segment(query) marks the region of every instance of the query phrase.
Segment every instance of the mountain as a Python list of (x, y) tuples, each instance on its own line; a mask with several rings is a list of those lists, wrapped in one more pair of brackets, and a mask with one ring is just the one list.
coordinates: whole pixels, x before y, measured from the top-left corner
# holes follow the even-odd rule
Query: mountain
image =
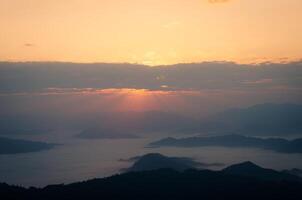
[(265, 135), (269, 136), (297, 134), (302, 134), (302, 105), (294, 104), (277, 104), (268, 103), (264, 104), (260, 104), (245, 108), (230, 109), (223, 112), (219, 113), (205, 121), (201, 122), (201, 130), (206, 131), (213, 131), (219, 133), (232, 132), (255, 136), (256, 135)]
[[(259, 199), (272, 200), (281, 200), (285, 199), (298, 200), (302, 199), (302, 184), (300, 181), (275, 179), (261, 179), (247, 174), (251, 173), (256, 174), (260, 173), (262, 174), (271, 173), (270, 171), (263, 173), (262, 170), (250, 163), (244, 163), (229, 167), (222, 171), (198, 170), (186, 170), (181, 172), (170, 169), (162, 169), (149, 171), (131, 172), (100, 179), (94, 179), (86, 181), (69, 184), (50, 185), (43, 188), (37, 188), (31, 187), (27, 189), (22, 187), (0, 184), (0, 193), (1, 199), (6, 199), (23, 200), (27, 199), (36, 200), (40, 199), (49, 200), (58, 199), (71, 200), (90, 199), (129, 199), (133, 200), (140, 199), (156, 199), (160, 200), (173, 199), (195, 199), (216, 200), (220, 199), (231, 200), (240, 200), (244, 199), (249, 200)], [(241, 175), (237, 175), (239, 171)]]
[(287, 170), (283, 170), (284, 173), (291, 174), (297, 176), (302, 177), (302, 170), (301, 169), (293, 168), (294, 169)]
[[(197, 162), (190, 158), (182, 157), (170, 157), (157, 153), (150, 153), (148, 154), (134, 157), (135, 162), (132, 166), (123, 171), (128, 172), (149, 171), (161, 169), (172, 169), (178, 171), (184, 171), (190, 169), (196, 169), (208, 166), (216, 166), (220, 163), (216, 163), (210, 164)], [(220, 171), (225, 174), (232, 175), (257, 178), (262, 180), (277, 181), (302, 181), (302, 180), (299, 176), (295, 174), (291, 174), (286, 171), (278, 171), (271, 169), (263, 168), (249, 161), (236, 164), (226, 167)], [(290, 171), (295, 172), (302, 172), (296, 169)]]
[(13, 139), (2, 137), (0, 137), (0, 154), (9, 154), (26, 153), (39, 151), (46, 150), (50, 149), (56, 146), (58, 144), (55, 144), (40, 142), (24, 140), (17, 139)]
[(263, 168), (249, 161), (241, 163), (233, 165), (232, 165), (222, 170), (222, 172), (227, 174), (236, 175), (247, 177), (253, 177), (258, 178), (263, 180), (284, 181), (284, 180), (289, 181), (301, 181), (302, 179), (298, 178), (297, 176), (282, 172), (277, 171), (270, 169)]
[(195, 147), (210, 146), (214, 146), (246, 148), (258, 148), (268, 150), (272, 150), (277, 152), (286, 153), (302, 153), (302, 138), (293, 140), (288, 140), (280, 138), (268, 138), (264, 139), (262, 138), (245, 136), (241, 135), (232, 134), (230, 135), (217, 136), (207, 137), (190, 137), (182, 138), (178, 139), (170, 137), (155, 141), (149, 144), (149, 147), (173, 146), (178, 147)]
[(183, 171), (187, 169), (190, 169), (204, 167), (222, 165), (224, 164), (216, 163), (203, 163), (197, 162), (190, 158), (182, 157), (169, 157), (162, 155), (158, 153), (151, 153), (139, 157), (135, 157), (135, 161), (133, 165), (129, 168), (124, 171), (126, 171), (130, 172), (131, 171), (144, 171), (160, 169), (173, 169), (179, 171)]

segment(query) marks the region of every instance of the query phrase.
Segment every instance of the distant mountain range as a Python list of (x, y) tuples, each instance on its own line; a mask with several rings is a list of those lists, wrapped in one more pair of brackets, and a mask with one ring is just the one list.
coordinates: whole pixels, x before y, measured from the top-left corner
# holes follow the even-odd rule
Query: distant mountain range
[(301, 169), (293, 168), (294, 169), (287, 170), (283, 170), (283, 172), (297, 176), (302, 177), (302, 170)]
[(140, 137), (145, 133), (150, 134), (153, 132), (178, 133), (211, 133), (219, 135), (224, 135), (228, 133), (233, 133), (254, 136), (279, 136), (302, 135), (302, 105), (290, 104), (276, 104), (266, 103), (244, 108), (229, 109), (204, 119), (185, 116), (176, 113), (156, 111), (134, 112), (109, 112), (86, 115), (73, 116), (71, 119), (59, 118), (35, 117), (23, 116), (3, 118), (0, 119), (0, 135), (8, 135), (43, 134), (57, 127), (75, 130), (83, 130), (77, 137), (95, 139), (102, 139), (131, 138)]
[[(183, 171), (179, 171), (171, 169), (163, 168), (146, 171), (140, 171), (130, 172), (105, 178), (91, 180), (65, 185), (50, 185), (43, 188), (37, 188), (31, 187), (27, 189), (19, 186), (12, 186), (5, 184), (0, 184), (0, 197), (3, 199), (13, 199), (18, 200), (29, 199), (34, 200), (42, 199), (46, 200), (53, 199), (74, 199), (72, 200), (83, 199), (155, 199), (163, 200), (170, 199), (213, 199), (240, 200), (244, 199), (251, 200), (257, 199), (276, 200), (287, 199), (298, 200), (302, 199), (302, 179), (297, 176), (286, 173), (260, 167), (250, 162), (246, 162), (230, 166), (220, 171), (202, 170), (187, 169)], [(161, 162), (165, 162), (164, 158)]]
[(52, 148), (56, 146), (57, 144), (46, 143), (42, 142), (31, 141), (18, 139), (13, 139), (2, 137), (0, 137), (0, 154), (10, 154), (25, 153), (34, 152), (51, 149)]
[(262, 149), (271, 150), (282, 153), (302, 153), (302, 138), (292, 140), (288, 140), (279, 138), (268, 138), (264, 139), (260, 138), (233, 134), (231, 135), (216, 136), (202, 137), (187, 137), (178, 139), (171, 137), (162, 139), (158, 141), (153, 142), (149, 144), (149, 147), (161, 147), (165, 146), (182, 147), (193, 147), (214, 146), (230, 147), (249, 148), (258, 148)]
[(242, 108), (230, 109), (212, 116), (208, 120), (201, 122), (200, 127), (201, 131), (208, 131), (220, 133), (230, 132), (234, 132), (240, 134), (249, 135), (253, 136), (258, 135), (274, 136), (281, 135), (285, 136), (302, 134), (302, 105), (292, 104), (277, 104), (268, 103), (264, 104), (260, 104), (256, 105), (246, 108)]
[(143, 133), (162, 132), (171, 133), (213, 133), (219, 135), (224, 135), (227, 133), (233, 133), (254, 136), (277, 136), (302, 135), (302, 105), (292, 104), (277, 104), (267, 103), (265, 104), (259, 104), (251, 107), (230, 109), (216, 114), (205, 119), (201, 119), (190, 117), (185, 117), (179, 114), (173, 113), (156, 111), (138, 112), (105, 113), (99, 116), (95, 116), (95, 119), (86, 120), (87, 122), (86, 128), (78, 135), (81, 138), (92, 138), (96, 139), (111, 138), (134, 138), (141, 135)]
[(84, 138), (102, 139), (107, 138), (134, 138), (144, 133), (160, 132), (173, 133), (212, 133), (220, 135), (224, 135), (227, 133), (233, 133), (254, 136), (281, 136), (298, 135), (302, 134), (302, 105), (290, 104), (275, 104), (268, 103), (264, 104), (260, 104), (246, 108), (242, 108), (230, 109), (216, 114), (205, 119), (200, 119), (185, 117), (175, 113), (162, 112), (158, 111), (140, 112), (107, 113), (98, 117), (97, 125), (89, 125), (93, 127), (83, 130), (77, 137)]

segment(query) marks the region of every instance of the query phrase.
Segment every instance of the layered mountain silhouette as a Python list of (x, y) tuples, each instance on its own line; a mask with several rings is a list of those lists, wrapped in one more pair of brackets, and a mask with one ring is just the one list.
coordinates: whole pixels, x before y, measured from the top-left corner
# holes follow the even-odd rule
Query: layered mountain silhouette
[(171, 133), (214, 133), (218, 135), (224, 135), (228, 133), (233, 133), (254, 136), (281, 136), (298, 135), (302, 133), (302, 106), (294, 104), (274, 104), (269, 103), (265, 104), (261, 104), (245, 108), (230, 109), (216, 114), (207, 118), (190, 117), (175, 113), (156, 111), (128, 112), (115, 112), (93, 113), (86, 115), (73, 116), (69, 118), (57, 117), (36, 116), (10, 117), (0, 119), (0, 135), (12, 135), (39, 134), (48, 132), (57, 127), (68, 129), (83, 130), (77, 137), (84, 138), (102, 139), (105, 138), (132, 138), (136, 136), (140, 136), (144, 133), (160, 132)]
[[(149, 153), (151, 154), (142, 155), (144, 156), (135, 157), (134, 161), (135, 161), (133, 165), (130, 168), (122, 170), (127, 172), (134, 171), (143, 171), (161, 169), (173, 169), (179, 171), (183, 171), (187, 169), (198, 168), (200, 168), (212, 166), (221, 166), (224, 164), (218, 163), (204, 163), (198, 162), (190, 158), (184, 157), (170, 157), (162, 155), (158, 153)], [(132, 160), (134, 159), (129, 159)]]
[(2, 137), (0, 137), (0, 154), (9, 154), (26, 153), (39, 151), (46, 150), (50, 149), (56, 146), (57, 144), (46, 143), (42, 142), (31, 141), (18, 139), (13, 139)]
[[(185, 157), (170, 157), (157, 153), (150, 153), (142, 156), (137, 156), (129, 160), (134, 161), (132, 166), (125, 170), (125, 172), (148, 171), (162, 169), (172, 169), (178, 171), (184, 171), (190, 169), (203, 169), (204, 167), (215, 166), (224, 166), (220, 163), (203, 163), (195, 161), (191, 158)], [(277, 180), (302, 181), (296, 174), (290, 173), (292, 170), (275, 171), (277, 170), (263, 168), (249, 161), (244, 162), (232, 165), (221, 170), (221, 172), (227, 174), (252, 177), (259, 178), (265, 180)]]
[(256, 105), (246, 108), (242, 108), (230, 109), (212, 116), (208, 120), (201, 122), (201, 130), (206, 131), (211, 131), (219, 133), (232, 132), (248, 135), (254, 136), (259, 135), (274, 136), (279, 135), (302, 134), (302, 105), (294, 104), (279, 104), (267, 103), (265, 104), (260, 104)]
[(43, 188), (25, 188), (17, 186), (11, 186), (4, 183), (0, 185), (0, 196), (4, 199), (14, 199), (18, 200), (29, 199), (93, 199), (164, 199), (215, 199), (238, 200), (245, 199), (249, 200), (260, 199), (272, 200), (279, 199), (287, 199), (300, 200), (302, 197), (302, 183), (299, 177), (281, 172), (262, 168), (250, 162), (246, 162), (230, 166), (220, 171), (202, 170), (198, 170), (190, 169), (182, 171), (178, 171), (171, 169), (162, 169), (143, 171), (130, 172), (105, 178), (88, 180), (88, 181), (74, 183), (66, 185), (50, 185)]
[(175, 147), (192, 147), (215, 146), (230, 147), (251, 148), (257, 148), (276, 151), (276, 152), (287, 153), (302, 153), (302, 138), (292, 140), (288, 140), (280, 138), (271, 138), (261, 139), (263, 138), (245, 136), (241, 135), (232, 134), (230, 135), (202, 137), (189, 137), (177, 139), (172, 137), (165, 138), (158, 141), (153, 142), (148, 145), (151, 147), (174, 146)]
[(302, 134), (302, 105), (292, 104), (277, 104), (268, 103), (264, 104), (260, 104), (245, 108), (236, 108), (227, 110), (216, 114), (207, 118), (202, 119), (190, 117), (185, 117), (179, 114), (173, 113), (156, 111), (136, 112), (131, 112), (105, 113), (99, 116), (92, 116), (96, 119), (82, 119), (77, 125), (87, 121), (87, 124), (83, 124), (84, 130), (78, 136), (82, 138), (123, 138), (131, 138), (144, 133), (160, 132), (173, 133), (213, 133), (217, 135), (224, 135), (229, 133), (233, 133), (254, 136), (281, 136), (298, 135)]
[(294, 169), (287, 170), (283, 170), (284, 173), (286, 173), (301, 177), (302, 177), (302, 170), (301, 169), (293, 168)]
[(236, 175), (247, 177), (253, 177), (258, 178), (263, 180), (284, 181), (284, 180), (291, 181), (301, 181), (301, 178), (297, 176), (284, 172), (280, 172), (275, 170), (263, 168), (249, 161), (241, 163), (232, 165), (228, 167), (223, 169), (222, 172), (227, 174)]

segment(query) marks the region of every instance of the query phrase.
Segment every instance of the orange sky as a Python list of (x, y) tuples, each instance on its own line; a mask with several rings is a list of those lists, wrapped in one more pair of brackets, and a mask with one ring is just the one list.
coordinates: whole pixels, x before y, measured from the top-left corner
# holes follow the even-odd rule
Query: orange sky
[(169, 64), (184, 62), (196, 62), (214, 60), (226, 60), (240, 62), (256, 62), (268, 60), (276, 61), (285, 60), (293, 60), (302, 58), (302, 0), (234, 0), (211, 3), (207, 0), (84, 0), (0, 0), (0, 60), (11, 61), (61, 61), (84, 62), (122, 62), (141, 63), (150, 65)]

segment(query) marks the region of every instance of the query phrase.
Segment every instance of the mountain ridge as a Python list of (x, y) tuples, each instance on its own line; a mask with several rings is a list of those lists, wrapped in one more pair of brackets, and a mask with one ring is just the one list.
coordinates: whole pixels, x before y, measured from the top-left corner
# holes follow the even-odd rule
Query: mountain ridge
[[(170, 169), (158, 169), (156, 170), (131, 172), (115, 175), (109, 177), (84, 181), (75, 183), (67, 184), (50, 185), (43, 188), (25, 188), (17, 186), (11, 186), (4, 183), (0, 184), (0, 196), (5, 199), (11, 199), (20, 200), (29, 199), (34, 200), (43, 199), (47, 200), (52, 199), (95, 199), (99, 198), (104, 199), (183, 199), (215, 199), (238, 200), (245, 199), (250, 200), (259, 199), (274, 200), (285, 199), (300, 200), (302, 197), (301, 188), (302, 190), (302, 181), (283, 179), (263, 179), (253, 176), (246, 176), (235, 174), (227, 173), (223, 171), (199, 170), (189, 169), (181, 172)], [(255, 167), (253, 163), (246, 162), (238, 166), (251, 166)], [(256, 168), (264, 169), (256, 165)]]
[(232, 148), (255, 148), (267, 150), (270, 150), (281, 153), (302, 153), (302, 138), (292, 139), (294, 140), (289, 140), (281, 138), (264, 138), (247, 136), (236, 134), (229, 134), (231, 135), (211, 136), (200, 136), (179, 138), (179, 139), (171, 137), (165, 138), (149, 143), (148, 147), (155, 147), (153, 148), (160, 147), (170, 146), (177, 147), (185, 147), (189, 148), (194, 147), (217, 146), (227, 147)]

